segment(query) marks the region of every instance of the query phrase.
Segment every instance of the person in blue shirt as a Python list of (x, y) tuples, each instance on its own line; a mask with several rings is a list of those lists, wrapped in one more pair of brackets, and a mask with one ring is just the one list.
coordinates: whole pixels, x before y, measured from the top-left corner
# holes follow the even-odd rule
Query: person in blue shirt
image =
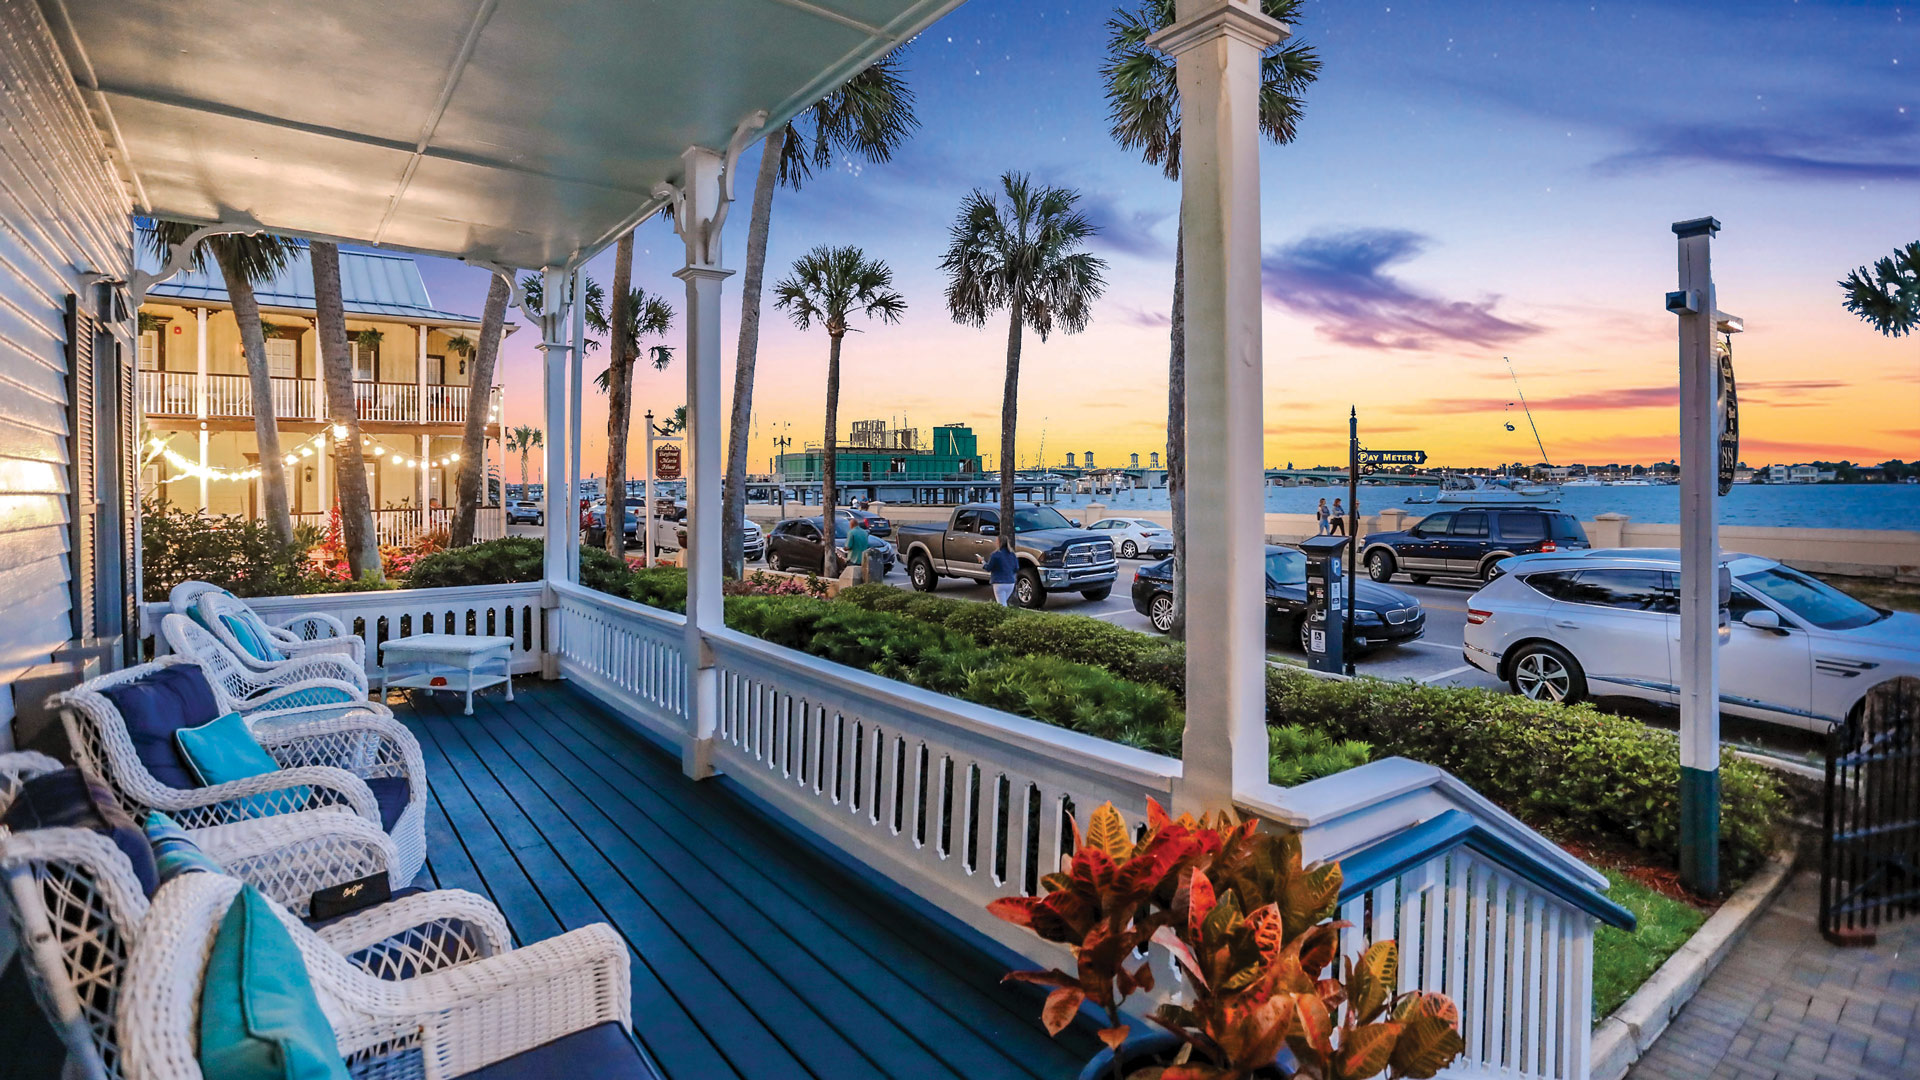
[(1003, 538), (992, 554), (983, 561), (989, 574), (989, 578), (997, 603), (1005, 606), (1009, 604), (1019, 570), (1019, 560), (1013, 553), (1010, 542)]

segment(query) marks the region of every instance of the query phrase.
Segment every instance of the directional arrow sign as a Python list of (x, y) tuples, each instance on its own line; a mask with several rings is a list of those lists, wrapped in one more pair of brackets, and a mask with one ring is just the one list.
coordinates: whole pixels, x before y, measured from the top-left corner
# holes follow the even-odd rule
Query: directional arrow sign
[(1427, 459), (1426, 451), (1420, 450), (1363, 450), (1359, 451), (1359, 460), (1362, 464), (1379, 465), (1424, 465)]

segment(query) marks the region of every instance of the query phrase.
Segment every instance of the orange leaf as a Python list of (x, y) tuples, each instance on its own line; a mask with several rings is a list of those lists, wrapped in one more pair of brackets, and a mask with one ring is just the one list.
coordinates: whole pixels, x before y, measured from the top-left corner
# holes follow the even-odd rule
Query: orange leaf
[(1042, 1011), (1043, 1024), (1050, 1034), (1056, 1035), (1071, 1023), (1086, 997), (1084, 992), (1075, 986), (1056, 989), (1048, 997)]
[(1150, 831), (1158, 831), (1172, 823), (1165, 811), (1157, 801), (1150, 796), (1147, 799), (1147, 816)]
[(1042, 901), (1035, 897), (1003, 897), (990, 902), (987, 906), (989, 913), (1016, 925), (1027, 927), (1032, 926), (1034, 909)]
[(1323, 1055), (1331, 1052), (1332, 1018), (1326, 1005), (1320, 997), (1312, 994), (1295, 995), (1298, 1025), (1302, 1036), (1310, 1046)]
[(1122, 1024), (1118, 1026), (1099, 1030), (1096, 1034), (1104, 1044), (1116, 1052), (1127, 1039), (1130, 1033), (1130, 1026)]
[(1356, 1027), (1346, 1032), (1341, 1046), (1333, 1061), (1335, 1077), (1339, 1080), (1362, 1080), (1376, 1075), (1386, 1069), (1402, 1026), (1392, 1021)]
[(1253, 939), (1264, 961), (1271, 964), (1278, 954), (1283, 943), (1284, 925), (1276, 905), (1269, 904), (1256, 910), (1248, 916), (1247, 923), (1253, 934)]
[(1189, 893), (1188, 927), (1189, 937), (1196, 942), (1201, 940), (1201, 929), (1207, 917), (1215, 907), (1217, 902), (1214, 888), (1204, 872), (1196, 867), (1190, 874), (1188, 887)]

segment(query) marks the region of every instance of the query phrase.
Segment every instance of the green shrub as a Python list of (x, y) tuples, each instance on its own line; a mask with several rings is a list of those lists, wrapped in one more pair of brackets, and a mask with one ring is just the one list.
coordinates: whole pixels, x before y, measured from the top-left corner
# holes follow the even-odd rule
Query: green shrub
[(1275, 785), (1292, 786), (1338, 773), (1367, 763), (1372, 757), (1371, 746), (1360, 740), (1337, 740), (1323, 731), (1310, 730), (1294, 725), (1270, 725), (1269, 730), (1269, 778)]
[(625, 595), (627, 579), (631, 572), (621, 559), (616, 558), (601, 548), (583, 546), (581, 550), (581, 582), (584, 587), (615, 595)]
[(1183, 642), (1169, 641), (1146, 653), (1135, 664), (1135, 678), (1139, 681), (1166, 688), (1184, 702), (1186, 685), (1186, 648)]
[(987, 641), (1025, 655), (1051, 656), (1103, 667), (1124, 677), (1135, 678), (1141, 661), (1164, 645), (1161, 639), (1118, 627), (1099, 619), (1077, 615), (1059, 615), (1029, 610), (1004, 620), (987, 637)]
[(961, 602), (965, 605), (947, 616), (944, 624), (950, 629), (983, 639), (989, 636), (992, 630), (1008, 620), (1020, 614), (1019, 610), (995, 604)]
[(440, 588), (538, 581), (544, 573), (544, 543), (534, 538), (513, 536), (460, 548), (448, 549), (417, 559), (406, 580), (408, 588)]
[[(623, 583), (624, 595), (638, 603), (663, 610), (684, 613), (688, 591), (686, 570), (673, 567), (654, 567), (629, 571)], [(620, 595), (614, 588), (605, 590)]]
[[(1275, 669), (1268, 677), (1269, 724), (1293, 724), (1337, 738), (1363, 740), (1381, 754), (1404, 756), (1442, 768), (1535, 827), (1571, 834), (1619, 838), (1662, 855), (1677, 856), (1679, 825), (1679, 764), (1677, 735), (1630, 719), (1606, 715), (1587, 705), (1563, 706), (1472, 688), (1444, 688), (1366, 679), (1337, 682)], [(1722, 836), (1727, 861), (1738, 873), (1753, 870), (1772, 849), (1774, 826), (1786, 813), (1778, 779), (1762, 766), (1740, 759), (1727, 749), (1722, 758)]]
[(836, 595), (837, 599), (871, 610), (876, 609), (876, 605), (885, 599), (899, 594), (904, 591), (882, 583), (866, 583), (851, 586), (840, 590)]
[(316, 540), (310, 528), (290, 546), (278, 543), (263, 520), (183, 511), (159, 500), (149, 500), (142, 505), (142, 543), (144, 600), (155, 602), (166, 600), (172, 587), (190, 580), (206, 581), (245, 598), (329, 591), (349, 591), (370, 586), (347, 582), (329, 582), (315, 575), (304, 553)]

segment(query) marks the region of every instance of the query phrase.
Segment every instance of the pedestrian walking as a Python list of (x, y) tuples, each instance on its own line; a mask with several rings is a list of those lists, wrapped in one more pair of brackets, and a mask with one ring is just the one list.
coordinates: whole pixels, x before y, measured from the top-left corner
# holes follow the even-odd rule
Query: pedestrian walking
[(860, 569), (863, 582), (872, 579), (867, 576), (867, 556), (871, 541), (870, 535), (857, 518), (853, 520), (848, 539), (847, 553), (850, 564)]
[(1340, 499), (1336, 498), (1333, 504), (1330, 517), (1331, 533), (1344, 536), (1347, 532), (1346, 523), (1346, 512)]
[(1322, 497), (1319, 502), (1316, 512), (1316, 516), (1318, 524), (1318, 530), (1321, 535), (1327, 535), (1330, 531), (1330, 513), (1326, 498)]
[(993, 552), (984, 562), (997, 603), (1003, 606), (1010, 606), (1019, 567), (1019, 561), (1012, 551), (1009, 541), (1003, 539)]

